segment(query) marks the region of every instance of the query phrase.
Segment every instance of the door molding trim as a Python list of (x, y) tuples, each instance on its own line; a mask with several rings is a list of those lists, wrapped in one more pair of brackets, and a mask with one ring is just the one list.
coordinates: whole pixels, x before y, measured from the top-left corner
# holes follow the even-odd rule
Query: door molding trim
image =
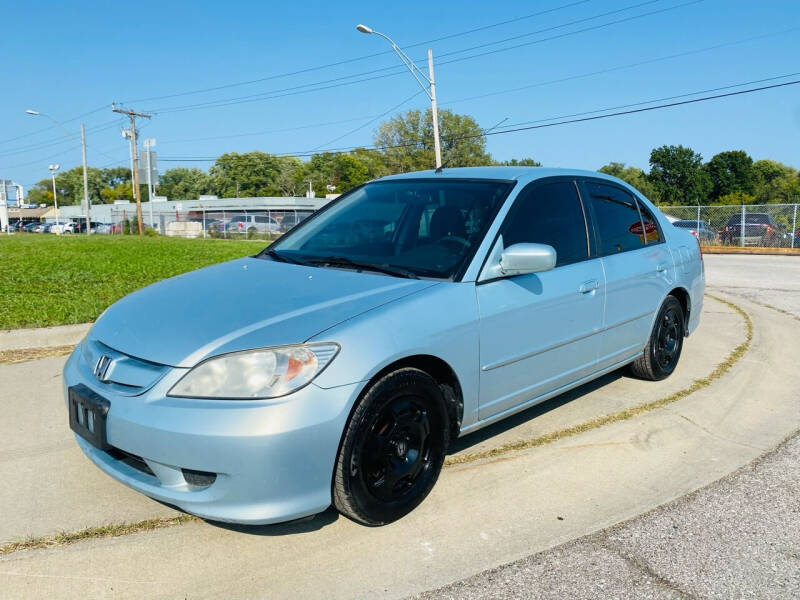
[(486, 372), (521, 361), (558, 348), (577, 342), (632, 322), (652, 315), (653, 311), (646, 312), (601, 328), (594, 331), (541, 348), (519, 355), (491, 363), (481, 366), (481, 371)]

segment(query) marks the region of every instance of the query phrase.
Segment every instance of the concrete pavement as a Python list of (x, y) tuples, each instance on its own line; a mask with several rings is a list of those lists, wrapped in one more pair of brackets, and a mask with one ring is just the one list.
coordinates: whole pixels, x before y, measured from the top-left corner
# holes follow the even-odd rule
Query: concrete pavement
[[(780, 313), (743, 301), (756, 326), (750, 351), (731, 370), (712, 385), (661, 409), (536, 448), (446, 469), (428, 501), (402, 521), (380, 529), (362, 528), (330, 512), (300, 523), (258, 528), (232, 528), (202, 522), (114, 539), (101, 539), (53, 549), (14, 553), (0, 559), (0, 587), (8, 597), (179, 597), (399, 597), (432, 589), (624, 521), (710, 483), (766, 452), (800, 425), (800, 405), (791, 382), (796, 371), (798, 322)], [(741, 330), (741, 324), (729, 323), (724, 329)], [(707, 331), (705, 337), (721, 335), (720, 329)], [(84, 510), (97, 510), (97, 502)], [(625, 385), (640, 383), (623, 379)]]
[[(79, 450), (67, 425), (67, 411), (62, 397), (60, 371), (66, 358), (52, 358), (13, 365), (0, 365), (0, 379), (6, 392), (0, 402), (0, 408), (8, 418), (0, 423), (0, 479), (10, 484), (0, 488), (0, 514), (6, 515), (0, 522), (0, 543), (102, 525), (176, 515), (175, 511), (114, 481), (91, 464)], [(646, 382), (624, 377), (617, 372), (457, 441), (453, 449), (455, 457), (482, 451), (515, 441), (529, 439), (581, 423), (596, 417), (662, 398), (690, 385), (692, 381), (709, 374), (744, 337), (743, 319), (728, 306), (708, 298), (699, 330), (686, 342), (684, 355), (674, 375), (664, 382)]]

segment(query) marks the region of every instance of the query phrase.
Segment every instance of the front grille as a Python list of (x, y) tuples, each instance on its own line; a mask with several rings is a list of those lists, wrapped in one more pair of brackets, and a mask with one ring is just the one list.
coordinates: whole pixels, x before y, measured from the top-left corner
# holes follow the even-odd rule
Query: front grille
[(155, 477), (155, 473), (150, 468), (144, 460), (144, 459), (136, 455), (128, 453), (116, 447), (112, 447), (108, 452), (111, 457), (141, 472), (149, 475)]
[(169, 370), (167, 366), (149, 362), (120, 352), (94, 339), (88, 338), (83, 342), (82, 355), (85, 370), (90, 372), (98, 382), (122, 395), (138, 395), (151, 387)]

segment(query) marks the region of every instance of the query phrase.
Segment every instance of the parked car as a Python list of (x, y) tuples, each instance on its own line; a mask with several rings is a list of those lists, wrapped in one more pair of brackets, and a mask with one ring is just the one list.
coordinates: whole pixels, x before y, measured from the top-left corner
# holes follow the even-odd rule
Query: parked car
[(418, 506), (435, 484), (451, 441), (626, 365), (638, 377), (656, 381), (668, 377), (679, 362), (684, 338), (698, 326), (703, 302), (704, 272), (698, 240), (684, 229), (673, 227), (655, 206), (626, 183), (604, 174), (558, 169), (487, 167), (411, 173), (376, 180), (342, 195), (258, 254), (174, 277), (133, 293), (106, 310), (67, 361), (63, 373), (70, 423), (81, 449), (104, 472), (142, 493), (208, 519), (256, 524), (290, 520), (325, 510), (330, 504), (357, 522), (378, 526), (396, 520)]
[(97, 223), (93, 231), (99, 234), (108, 234), (112, 233), (113, 224), (109, 223)]
[(280, 227), (278, 223), (274, 218), (264, 215), (234, 215), (226, 225), (226, 229), (228, 233), (239, 233), (243, 234), (252, 233), (276, 233), (280, 232)]
[(707, 222), (703, 220), (680, 220), (671, 222), (673, 226), (689, 230), (689, 232), (697, 237), (701, 244), (708, 245), (713, 245), (717, 243), (718, 237), (716, 231), (711, 230)]
[(783, 245), (784, 235), (769, 213), (745, 213), (744, 220), (744, 232), (742, 236), (742, 215), (738, 214), (731, 216), (723, 230), (718, 233), (723, 244), (736, 245), (770, 247), (778, 247)]
[(56, 233), (61, 234), (72, 233), (74, 230), (74, 223), (70, 221), (59, 221), (59, 224), (53, 224), (51, 228), (51, 233)]
[(280, 223), (281, 231), (285, 232), (291, 229), (308, 217), (308, 215), (303, 213), (286, 213), (282, 218)]
[[(81, 234), (86, 234), (86, 219), (77, 219), (73, 224), (73, 228), (72, 233)], [(90, 221), (90, 233), (95, 233), (98, 226), (102, 226), (103, 224), (98, 222)]]
[(40, 226), (41, 224), (40, 222), (36, 221), (32, 222), (30, 222), (24, 225), (21, 229), (21, 231), (25, 231), (26, 232), (31, 233), (35, 232), (36, 228)]

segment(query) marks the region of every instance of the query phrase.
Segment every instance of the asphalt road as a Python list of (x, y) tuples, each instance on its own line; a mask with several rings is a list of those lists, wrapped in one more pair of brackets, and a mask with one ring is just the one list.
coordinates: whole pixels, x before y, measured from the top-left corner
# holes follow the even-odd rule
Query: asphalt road
[[(774, 452), (768, 453), (729, 476), (698, 491), (627, 522), (418, 596), (419, 600), (437, 599), (450, 600), (488, 599), (625, 598), (763, 598), (795, 600), (800, 597), (800, 434), (794, 434)], [(786, 311), (800, 318), (800, 257), (766, 256), (709, 255), (705, 256), (708, 289), (739, 296)], [(800, 341), (786, 347), (787, 352), (798, 355)], [(797, 387), (791, 379), (785, 385)], [(800, 403), (800, 391), (794, 397)]]
[(705, 255), (706, 276), (709, 289), (723, 291), (774, 306), (800, 316), (800, 256), (746, 255), (714, 255)]

